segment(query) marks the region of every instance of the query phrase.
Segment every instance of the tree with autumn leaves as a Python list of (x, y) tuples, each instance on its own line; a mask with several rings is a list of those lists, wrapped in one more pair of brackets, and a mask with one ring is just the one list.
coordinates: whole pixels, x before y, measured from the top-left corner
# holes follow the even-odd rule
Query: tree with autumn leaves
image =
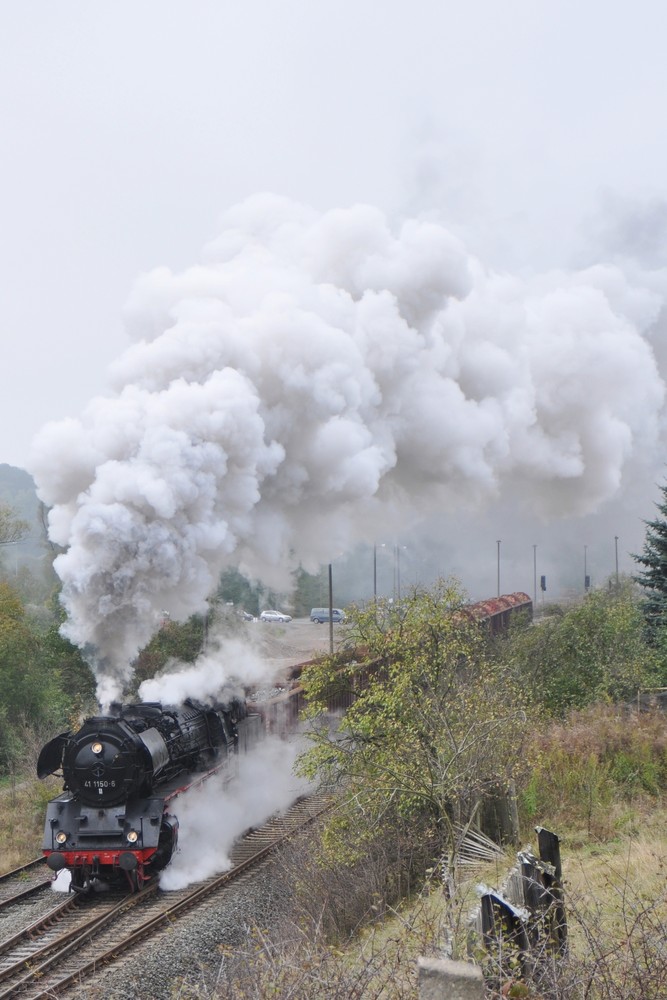
[(453, 843), (453, 821), (473, 818), (486, 794), (508, 787), (520, 765), (527, 725), (522, 696), (503, 664), (489, 655), (488, 639), (480, 624), (464, 612), (466, 596), (456, 582), (442, 581), (429, 591), (416, 591), (397, 607), (386, 601), (351, 611), (347, 637), (350, 649), (363, 650), (364, 662), (373, 666), (360, 671), (359, 663), (332, 657), (311, 667), (302, 676), (312, 717), (325, 712), (332, 699), (343, 697), (351, 703), (337, 727), (315, 726), (310, 735), (313, 746), (302, 755), (299, 767), (306, 776), (345, 787), (347, 809), (343, 823), (357, 827), (362, 840), (373, 827), (387, 823), (390, 815), (422, 822), (432, 833), (435, 850), (448, 852)]
[(62, 701), (55, 680), (42, 672), (40, 661), (40, 639), (27, 617), (21, 600), (7, 583), (0, 582), (0, 773), (13, 770), (23, 753), (19, 732), (25, 723), (32, 723), (45, 718), (53, 708), (58, 715), (57, 705)]

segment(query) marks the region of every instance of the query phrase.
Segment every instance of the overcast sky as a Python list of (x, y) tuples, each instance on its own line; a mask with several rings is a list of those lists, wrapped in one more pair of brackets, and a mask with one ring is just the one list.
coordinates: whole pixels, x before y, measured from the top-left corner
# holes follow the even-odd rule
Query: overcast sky
[[(256, 192), (271, 191), (323, 211), (363, 202), (378, 206), (391, 220), (424, 215), (450, 227), (487, 268), (530, 274), (552, 267), (572, 268), (626, 253), (651, 269), (664, 266), (667, 189), (665, 6), (657, 0), (558, 0), (470, 0), (465, 4), (436, 0), (262, 0), (118, 1), (113, 3), (29, 1), (3, 6), (0, 16), (0, 131), (0, 321), (2, 325), (0, 462), (24, 466), (32, 437), (45, 422), (79, 414), (88, 399), (105, 391), (107, 367), (128, 345), (122, 311), (137, 277), (161, 264), (177, 271), (197, 262), (224, 211)], [(652, 493), (643, 507), (651, 515)]]

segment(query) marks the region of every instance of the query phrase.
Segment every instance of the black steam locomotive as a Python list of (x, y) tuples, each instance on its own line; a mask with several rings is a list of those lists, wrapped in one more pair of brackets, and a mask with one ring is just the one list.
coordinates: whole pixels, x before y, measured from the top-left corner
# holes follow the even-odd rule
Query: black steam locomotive
[(231, 754), (245, 751), (262, 737), (263, 729), (260, 716), (248, 713), (245, 702), (235, 698), (228, 704), (211, 708), (201, 707), (190, 701), (173, 710), (154, 702), (113, 707), (111, 715), (88, 718), (77, 732), (64, 732), (43, 746), (36, 768), (40, 779), (61, 771), (64, 779), (64, 792), (48, 803), (43, 849), (51, 870), (70, 869), (72, 889), (87, 892), (94, 880), (111, 881), (124, 876), (134, 891), (169, 863), (177, 846), (178, 820), (171, 810), (176, 797), (221, 769)]

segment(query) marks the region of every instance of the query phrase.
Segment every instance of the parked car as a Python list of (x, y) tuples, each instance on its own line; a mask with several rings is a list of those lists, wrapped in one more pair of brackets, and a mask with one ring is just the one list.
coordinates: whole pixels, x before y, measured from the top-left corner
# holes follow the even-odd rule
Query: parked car
[[(329, 607), (315, 607), (311, 609), (310, 618), (312, 622), (319, 623), (329, 622)], [(344, 611), (333, 607), (331, 620), (335, 623), (345, 622), (346, 618)]]
[(242, 609), (239, 613), (241, 618), (245, 621), (253, 622), (257, 620), (252, 614)]
[(293, 619), (290, 615), (274, 610), (266, 610), (261, 612), (260, 616), (260, 620), (266, 622), (276, 622), (285, 623), (289, 622)]

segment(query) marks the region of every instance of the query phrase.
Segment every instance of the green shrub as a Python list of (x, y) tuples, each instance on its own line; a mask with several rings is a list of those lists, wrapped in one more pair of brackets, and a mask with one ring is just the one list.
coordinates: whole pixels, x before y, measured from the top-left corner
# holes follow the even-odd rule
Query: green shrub
[(527, 822), (547, 822), (553, 826), (584, 824), (589, 833), (604, 835), (610, 831), (614, 821), (613, 804), (627, 802), (640, 795), (658, 796), (667, 789), (666, 751), (667, 735), (667, 716), (658, 711), (641, 713), (605, 705), (598, 705), (580, 712), (572, 713), (565, 722), (552, 724), (536, 737), (529, 755), (533, 766), (529, 777), (520, 790), (519, 796), (522, 813)]
[(664, 680), (660, 658), (645, 640), (644, 621), (635, 595), (628, 585), (612, 591), (595, 591), (574, 607), (539, 622), (536, 627), (512, 632), (507, 643), (499, 645), (498, 655), (514, 674), (516, 682), (528, 697), (551, 715), (562, 718), (569, 712), (603, 700), (611, 702), (630, 701), (636, 697), (638, 690), (657, 686)]

